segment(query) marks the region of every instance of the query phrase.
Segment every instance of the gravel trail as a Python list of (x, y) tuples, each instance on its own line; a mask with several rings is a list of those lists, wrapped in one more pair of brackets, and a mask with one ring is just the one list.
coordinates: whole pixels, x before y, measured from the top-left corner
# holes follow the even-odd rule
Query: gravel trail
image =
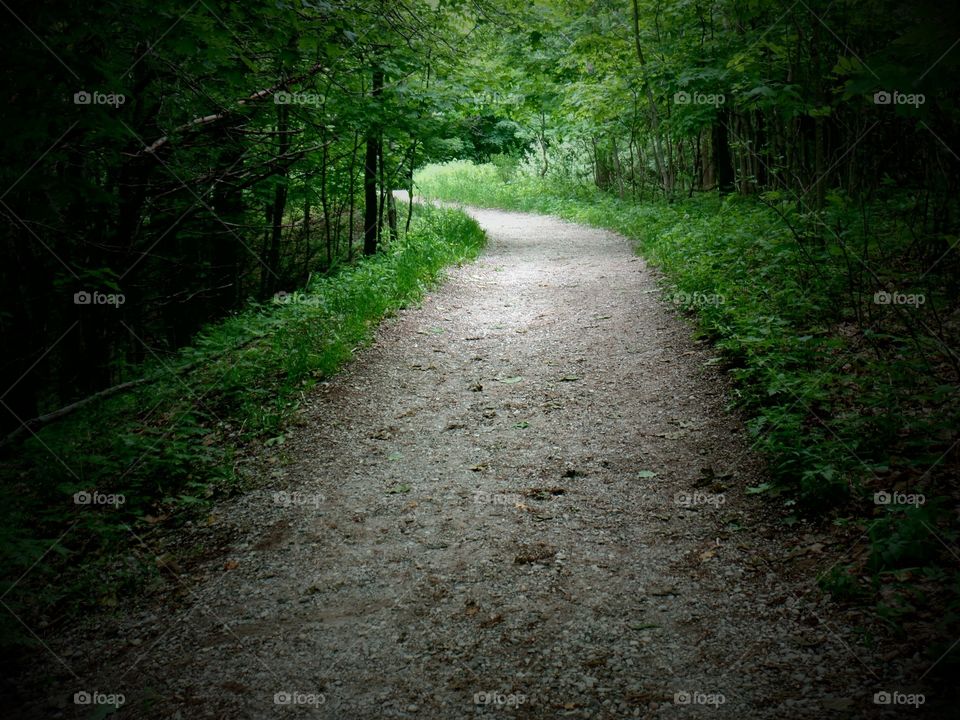
[(50, 646), (78, 678), (64, 672), (56, 694), (23, 706), (30, 717), (79, 717), (68, 689), (123, 693), (126, 702), (116, 717), (149, 718), (600, 718), (655, 717), (764, 718), (883, 717), (872, 695), (911, 670), (869, 657), (833, 618), (812, 577), (831, 541), (800, 523), (786, 539), (763, 502), (743, 490), (764, 480), (748, 434), (727, 407), (729, 389), (705, 342), (694, 341), (692, 329), (661, 296), (655, 275), (620, 236), (546, 217), (489, 210), (469, 210), (490, 234), (489, 247), (477, 262), (450, 271), (448, 280), (422, 303), (382, 323), (373, 345), (311, 397), (261, 488), (225, 502), (185, 542), (223, 542), (223, 550), (179, 575), (174, 567), (162, 596), (139, 601), (112, 620), (97, 619)]

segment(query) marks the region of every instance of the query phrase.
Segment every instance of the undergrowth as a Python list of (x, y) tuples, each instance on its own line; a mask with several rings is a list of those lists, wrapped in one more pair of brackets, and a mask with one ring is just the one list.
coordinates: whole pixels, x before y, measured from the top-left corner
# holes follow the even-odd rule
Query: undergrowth
[(14, 615), (31, 619), (41, 627), (89, 606), (116, 606), (117, 598), (156, 575), (156, 559), (142, 553), (135, 538), (158, 523), (176, 527), (246, 482), (235, 463), (239, 448), (283, 442), (285, 425), (312, 387), (336, 371), (370, 337), (372, 329), (383, 316), (418, 300), (448, 265), (469, 261), (478, 254), (486, 238), (477, 224), (462, 212), (420, 207), (410, 233), (390, 243), (386, 251), (325, 277), (317, 277), (299, 292), (279, 293), (270, 304), (251, 304), (246, 310), (203, 330), (190, 346), (135, 370), (152, 381), (82, 409), (4, 448), (0, 466), (3, 478), (0, 529), (4, 551), (2, 597), (9, 610), (1, 624), (3, 646), (31, 642)]
[[(800, 515), (828, 517), (854, 526), (869, 537), (868, 553), (853, 557), (820, 581), (840, 599), (878, 595), (878, 582), (913, 580), (914, 589), (939, 572), (956, 576), (956, 559), (944, 548), (956, 542), (957, 458), (953, 451), (960, 427), (956, 346), (960, 337), (955, 258), (945, 258), (930, 272), (924, 272), (950, 238), (918, 237), (907, 208), (898, 205), (895, 191), (872, 207), (832, 194), (821, 213), (801, 213), (786, 199), (772, 192), (759, 198), (700, 196), (675, 202), (636, 203), (584, 185), (521, 173), (505, 176), (499, 167), (457, 162), (425, 168), (415, 178), (424, 196), (474, 205), (540, 212), (617, 231), (636, 242), (637, 251), (662, 272), (664, 298), (695, 319), (697, 332), (713, 341), (735, 381), (735, 403), (747, 417), (754, 444), (768, 460), (769, 481), (748, 491), (772, 495), (785, 506), (788, 523)], [(894, 294), (906, 303), (883, 302)]]

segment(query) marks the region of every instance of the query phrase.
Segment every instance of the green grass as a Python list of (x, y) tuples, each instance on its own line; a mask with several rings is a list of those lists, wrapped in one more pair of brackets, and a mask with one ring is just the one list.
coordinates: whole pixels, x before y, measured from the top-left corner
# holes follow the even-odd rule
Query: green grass
[[(462, 212), (419, 207), (410, 234), (392, 243), (386, 251), (313, 281), (302, 292), (269, 304), (257, 305), (202, 331), (191, 346), (141, 369), (141, 375), (159, 378), (155, 382), (90, 406), (30, 436), (4, 455), (2, 493), (3, 592), (13, 588), (4, 600), (15, 611), (33, 619), (90, 605), (113, 606), (123, 594), (156, 576), (155, 559), (136, 546), (131, 530), (141, 536), (157, 525), (176, 525), (196, 516), (216, 498), (258, 481), (235, 468), (238, 453), (245, 447), (282, 444), (286, 424), (315, 383), (331, 375), (365, 343), (379, 320), (401, 307), (418, 301), (449, 265), (471, 261), (480, 251), (486, 239), (478, 225)], [(124, 496), (125, 502), (117, 506), (75, 505), (74, 493), (91, 491)], [(1, 627), (5, 645), (25, 640), (17, 624), (7, 613)], [(175, 370), (197, 362), (189, 372), (180, 374)]]

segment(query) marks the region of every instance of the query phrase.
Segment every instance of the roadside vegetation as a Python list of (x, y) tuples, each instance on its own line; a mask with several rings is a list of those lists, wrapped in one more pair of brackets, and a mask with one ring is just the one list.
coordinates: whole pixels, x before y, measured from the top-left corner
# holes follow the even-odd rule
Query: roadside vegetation
[(792, 525), (799, 516), (824, 518), (845, 528), (841, 532), (868, 536), (863, 551), (836, 559), (819, 580), (839, 600), (872, 601), (878, 613), (898, 629), (903, 619), (943, 601), (949, 609), (943, 624), (956, 628), (960, 597), (956, 558), (948, 549), (955, 544), (956, 466), (947, 458), (960, 426), (957, 358), (951, 349), (960, 341), (955, 276), (936, 268), (919, 279), (910, 255), (916, 250), (902, 195), (890, 189), (887, 202), (865, 209), (837, 194), (816, 221), (823, 232), (818, 243), (810, 240), (814, 228), (774, 191), (758, 197), (699, 195), (686, 200), (634, 202), (581, 183), (540, 177), (533, 169), (500, 164), (449, 163), (425, 168), (417, 174), (418, 187), (427, 197), (482, 206), (539, 212), (614, 230), (635, 241), (638, 252), (663, 272), (663, 298), (694, 319), (699, 334), (715, 343), (725, 369), (735, 378), (735, 404), (745, 414), (755, 447), (767, 457), (770, 481), (747, 491), (766, 494), (783, 506), (785, 523)]
[[(259, 482), (251, 468), (257, 449), (284, 443), (286, 425), (312, 387), (332, 374), (366, 342), (380, 319), (416, 301), (442, 276), (444, 267), (474, 259), (486, 240), (480, 227), (462, 212), (418, 206), (412, 227), (374, 256), (312, 279), (298, 291), (279, 291), (268, 303), (253, 302), (227, 319), (204, 328), (192, 343), (170, 357), (153, 356), (140, 367), (128, 368), (129, 377), (144, 381), (93, 402), (28, 433), (17, 454), (0, 463), (3, 479), (0, 512), (3, 549), (4, 602), (18, 615), (47, 627), (87, 607), (112, 608), (124, 595), (153, 580), (163, 567), (139, 539), (197, 518), (216, 500)], [(4, 645), (33, 642), (9, 613), (2, 624)]]

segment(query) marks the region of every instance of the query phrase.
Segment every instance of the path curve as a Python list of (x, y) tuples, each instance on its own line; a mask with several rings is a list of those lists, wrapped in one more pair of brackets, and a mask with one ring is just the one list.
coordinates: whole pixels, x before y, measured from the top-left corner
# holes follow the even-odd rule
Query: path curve
[(684, 717), (745, 718), (823, 717), (830, 703), (861, 705), (873, 690), (845, 641), (817, 619), (823, 609), (810, 577), (785, 578), (775, 562), (787, 550), (765, 522), (763, 504), (742, 490), (763, 480), (741, 424), (726, 411), (726, 386), (705, 343), (693, 341), (691, 326), (660, 298), (655, 275), (619, 236), (546, 217), (490, 210), (470, 210), (490, 235), (489, 247), (477, 262), (451, 270), (448, 281), (422, 303), (384, 322), (372, 347), (307, 401), (301, 421), (266, 487), (222, 504), (211, 520), (233, 539), (224, 555), (201, 565), (171, 598), (57, 648), (93, 687), (127, 696), (121, 717), (246, 718)]

